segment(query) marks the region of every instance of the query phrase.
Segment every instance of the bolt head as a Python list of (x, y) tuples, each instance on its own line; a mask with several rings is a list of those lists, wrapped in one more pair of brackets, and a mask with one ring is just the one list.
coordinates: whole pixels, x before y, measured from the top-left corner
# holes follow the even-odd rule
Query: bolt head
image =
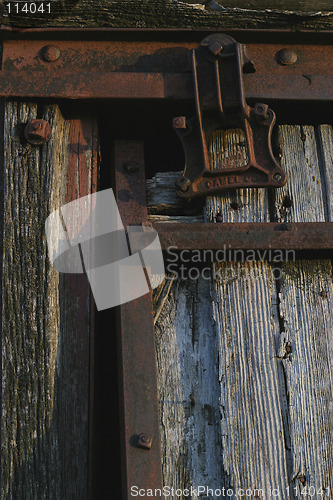
[(280, 64), (285, 65), (292, 65), (296, 63), (298, 58), (297, 53), (293, 50), (285, 48), (284, 48), (277, 53), (277, 57)]
[(151, 449), (152, 445), (152, 437), (150, 434), (142, 433), (139, 436), (138, 442), (138, 446), (142, 448), (149, 449)]
[(133, 173), (139, 171), (140, 167), (139, 163), (135, 161), (131, 161), (124, 164), (124, 169), (129, 173)]
[(282, 177), (282, 175), (278, 173), (276, 173), (275, 175), (274, 173), (273, 180), (277, 182), (281, 181)]
[(39, 146), (44, 144), (50, 140), (52, 132), (51, 128), (49, 124), (46, 120), (38, 119), (34, 119), (29, 122), (26, 126), (24, 132), (25, 137), (28, 143), (30, 144)]
[(53, 62), (59, 59), (61, 54), (60, 48), (54, 45), (46, 45), (48, 46), (44, 46), (41, 50), (41, 54), (42, 58), (45, 62)]
[(192, 183), (189, 179), (183, 176), (176, 181), (176, 188), (180, 190), (182, 192), (187, 192)]
[(173, 128), (176, 129), (186, 129), (186, 118), (185, 116), (181, 116), (179, 117), (175, 117), (173, 120)]

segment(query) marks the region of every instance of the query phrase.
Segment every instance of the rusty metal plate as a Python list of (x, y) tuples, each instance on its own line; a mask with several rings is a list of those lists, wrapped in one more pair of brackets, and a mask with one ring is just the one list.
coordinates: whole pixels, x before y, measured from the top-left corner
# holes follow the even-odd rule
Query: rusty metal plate
[[(119, 307), (117, 313), (120, 362), (121, 434), (121, 439), (123, 459), (123, 499), (132, 498), (130, 493), (132, 485), (145, 489), (162, 487), (162, 475), (157, 391), (156, 356), (154, 344), (154, 333), (152, 295), (149, 293), (135, 300), (126, 303)], [(146, 195), (143, 144), (139, 142), (116, 141), (114, 147), (115, 189), (117, 203), (124, 226), (131, 224), (140, 224), (147, 221)]]
[[(188, 34), (184, 31), (184, 40), (175, 42), (165, 41), (119, 41), (91, 40), (88, 44), (86, 40), (14, 39), (3, 39), (3, 62), (0, 74), (0, 96), (31, 97), (50, 97), (74, 99), (100, 98), (107, 99), (118, 98), (153, 99), (193, 99), (194, 95), (191, 77), (188, 71), (188, 57), (191, 49), (196, 47), (201, 38), (200, 33), (197, 40), (186, 41)], [(253, 63), (255, 73), (244, 74), (245, 95), (247, 99), (319, 100), (332, 101), (333, 63), (333, 46), (329, 44), (323, 45), (309, 45), (284, 43), (247, 43), (247, 54)], [(282, 64), (279, 55), (283, 48), (296, 53), (296, 60), (291, 64)], [(59, 49), (59, 57), (51, 61), (46, 60), (43, 49), (46, 45), (53, 45)], [(69, 36), (65, 32), (59, 34), (64, 37)]]

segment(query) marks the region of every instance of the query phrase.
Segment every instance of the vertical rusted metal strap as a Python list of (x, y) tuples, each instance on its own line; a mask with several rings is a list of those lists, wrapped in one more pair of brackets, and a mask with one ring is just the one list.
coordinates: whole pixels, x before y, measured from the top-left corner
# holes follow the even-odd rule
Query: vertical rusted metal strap
[[(122, 410), (122, 433), (124, 498), (131, 498), (131, 487), (146, 489), (162, 488), (161, 453), (160, 447), (156, 367), (156, 355), (154, 343), (154, 333), (152, 299), (151, 292), (135, 300), (120, 306), (118, 312), (118, 324), (120, 351), (120, 391)], [(130, 224), (140, 224), (147, 221), (145, 172), (143, 142), (116, 141), (114, 145), (115, 191), (118, 206), (125, 228)]]

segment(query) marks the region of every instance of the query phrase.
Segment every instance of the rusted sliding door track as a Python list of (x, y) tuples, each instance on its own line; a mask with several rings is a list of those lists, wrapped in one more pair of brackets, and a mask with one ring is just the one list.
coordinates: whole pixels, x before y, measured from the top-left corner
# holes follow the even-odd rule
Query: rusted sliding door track
[[(176, 41), (160, 34), (168, 35), (169, 31), (143, 32), (138, 40), (129, 41), (135, 32), (129, 31), (127, 40), (125, 31), (118, 39), (114, 31), (106, 30), (13, 30), (1, 28), (0, 33), (3, 45), (2, 63), (0, 73), (0, 97), (32, 97), (78, 99), (151, 99), (194, 100), (193, 84), (188, 64), (189, 54), (203, 38), (202, 32), (184, 31), (175, 31)], [(253, 65), (252, 72), (243, 75), (245, 98), (256, 100), (296, 100), (332, 101), (333, 59), (333, 46), (324, 37), (325, 43), (304, 44), (302, 34), (278, 32), (265, 32), (265, 43), (258, 42), (258, 33), (246, 35), (246, 54)], [(231, 34), (240, 42), (245, 33), (236, 31)]]

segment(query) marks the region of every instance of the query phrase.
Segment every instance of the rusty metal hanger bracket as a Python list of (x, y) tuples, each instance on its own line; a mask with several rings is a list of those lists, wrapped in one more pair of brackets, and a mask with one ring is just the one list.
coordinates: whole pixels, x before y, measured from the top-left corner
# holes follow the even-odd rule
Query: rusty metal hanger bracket
[[(236, 42), (232, 37), (222, 34), (215, 34), (209, 36), (202, 41), (197, 49), (191, 51), (196, 111), (195, 118), (176, 117), (173, 122), (174, 128), (183, 145), (186, 160), (183, 175), (176, 182), (177, 193), (184, 198), (206, 195), (228, 188), (281, 187), (288, 181), (286, 174), (274, 159), (271, 144), (271, 135), (275, 120), (275, 113), (266, 104), (258, 103), (253, 108), (246, 104), (243, 82), (243, 71), (253, 72), (252, 62), (246, 57), (244, 45)], [(238, 158), (229, 157), (229, 163), (215, 170), (211, 170), (207, 145), (210, 136), (214, 130), (233, 127), (241, 128), (245, 134), (249, 160), (245, 166), (233, 168), (230, 162)]]

